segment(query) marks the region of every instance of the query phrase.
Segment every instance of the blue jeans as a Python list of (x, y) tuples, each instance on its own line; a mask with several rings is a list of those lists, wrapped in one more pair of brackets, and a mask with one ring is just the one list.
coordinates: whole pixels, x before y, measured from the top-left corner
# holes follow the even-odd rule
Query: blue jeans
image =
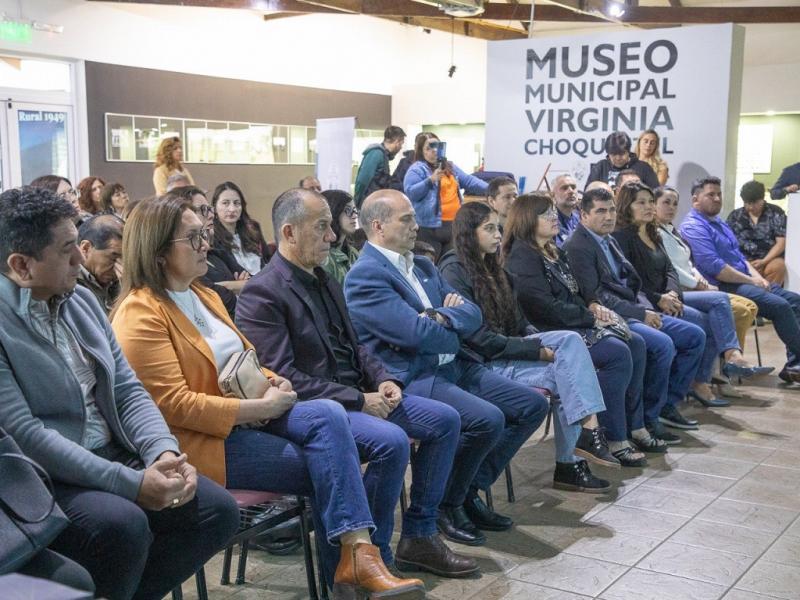
[[(385, 463), (381, 457), (392, 448), (399, 428), (406, 446), (410, 437), (420, 442), (412, 467), (412, 480), (409, 505), (403, 516), (402, 537), (425, 537), (435, 534), (438, 508), (442, 500), (458, 444), (461, 421), (457, 411), (444, 403), (413, 395), (404, 395), (401, 404), (384, 420), (359, 412), (348, 412), (352, 432), (361, 457), (369, 463), (364, 479), (364, 485), (377, 529), (372, 540), (380, 547), (385, 562), (391, 565), (392, 557), (389, 545), (394, 524), (394, 511), (402, 484), (402, 478), (394, 480), (381, 473)], [(393, 465), (388, 474), (395, 472)]]
[(705, 335), (700, 328), (692, 324), (670, 316), (662, 315), (662, 328), (658, 330), (634, 319), (629, 322), (631, 329), (644, 338), (647, 350), (647, 363), (645, 372), (643, 397), (645, 424), (650, 426), (656, 424), (661, 411), (668, 401), (675, 406), (682, 401), (695, 377), (705, 345)]
[(706, 335), (706, 342), (703, 356), (696, 377), (697, 382), (710, 383), (715, 362), (722, 353), (731, 349), (740, 349), (738, 341), (729, 298), (726, 293), (715, 291), (690, 291), (684, 293), (684, 310), (683, 319), (703, 329)]
[(461, 420), (461, 435), (442, 505), (450, 508), (463, 505), (469, 489), (488, 489), (497, 478), (517, 451), (543, 421), (548, 409), (547, 401), (542, 395), (523, 385), (497, 375), (482, 365), (457, 358), (451, 362), (438, 368), (433, 376), (411, 382), (406, 388), (407, 393), (414, 393), (415, 389), (429, 390), (430, 397), (449, 405), (459, 413)]
[(581, 429), (581, 420), (590, 415), (600, 413), (606, 409), (592, 361), (581, 336), (577, 333), (569, 331), (550, 331), (536, 334), (542, 345), (555, 350), (555, 362), (512, 360), (496, 360), (486, 364), (492, 371), (512, 380), (534, 387), (547, 389), (560, 399), (553, 402), (557, 417), (554, 423), (554, 432), (557, 462), (570, 463), (575, 462), (574, 451)]
[(107, 492), (59, 483), (54, 483), (55, 499), (71, 522), (50, 545), (51, 549), (73, 560), (89, 571), (94, 581), (97, 596), (114, 600), (159, 600), (192, 575), (228, 542), (239, 527), (239, 512), (234, 500), (221, 486), (200, 475), (195, 499), (178, 508), (155, 511), (144, 510), (130, 500)]
[(605, 337), (590, 348), (589, 352), (597, 372), (597, 376), (606, 406), (606, 410), (598, 415), (599, 421), (605, 429), (608, 440), (620, 442), (627, 439), (629, 431), (644, 427), (642, 393), (646, 362), (646, 344), (641, 336), (632, 331), (632, 339), (627, 343), (615, 337)]
[(784, 289), (776, 284), (772, 284), (768, 290), (749, 284), (735, 284), (719, 283), (720, 289), (726, 292), (740, 295), (751, 299), (758, 307), (759, 315), (771, 320), (779, 337), (786, 347), (787, 351), (787, 367), (795, 367), (800, 365), (800, 295)]
[[(259, 429), (234, 429), (225, 441), (227, 487), (233, 489), (240, 488), (310, 496), (316, 533), (320, 540), (324, 576), (331, 585), (339, 557), (336, 541), (344, 533), (366, 528), (373, 534), (376, 530), (363, 483), (358, 450), (351, 431), (347, 413), (339, 403), (329, 400), (310, 400), (297, 403), (291, 410)], [(386, 488), (395, 496), (384, 500), (394, 507), (398, 499), (400, 486), (409, 458), (408, 438), (398, 427), (391, 427), (396, 431), (387, 442), (377, 470), (385, 479)]]

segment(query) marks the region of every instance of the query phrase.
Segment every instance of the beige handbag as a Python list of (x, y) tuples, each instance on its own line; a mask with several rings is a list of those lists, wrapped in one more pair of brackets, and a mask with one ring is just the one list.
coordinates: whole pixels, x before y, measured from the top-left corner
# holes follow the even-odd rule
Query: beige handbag
[(244, 351), (233, 354), (219, 375), (218, 382), (220, 389), (226, 396), (244, 399), (254, 399), (262, 397), (272, 384), (260, 367), (256, 353), (252, 348)]

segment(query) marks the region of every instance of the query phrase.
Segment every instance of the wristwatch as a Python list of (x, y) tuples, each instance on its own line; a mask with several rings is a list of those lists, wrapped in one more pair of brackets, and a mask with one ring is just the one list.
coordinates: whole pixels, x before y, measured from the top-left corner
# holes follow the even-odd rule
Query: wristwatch
[(437, 320), (437, 316), (439, 313), (433, 308), (424, 308), (424, 314), (429, 318), (435, 321)]

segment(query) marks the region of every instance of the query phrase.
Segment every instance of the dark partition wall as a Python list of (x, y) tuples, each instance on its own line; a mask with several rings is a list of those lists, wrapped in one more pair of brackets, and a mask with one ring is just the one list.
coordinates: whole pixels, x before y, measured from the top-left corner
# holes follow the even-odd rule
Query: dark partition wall
[[(104, 113), (116, 113), (259, 123), (314, 126), (317, 118), (356, 116), (358, 128), (383, 130), (391, 121), (391, 96), (345, 92), (312, 88), (271, 84), (87, 62), (86, 75), (90, 159), (91, 173), (110, 181), (119, 181), (127, 187), (132, 199), (152, 195), (152, 164), (137, 162), (111, 162), (106, 160)], [(313, 172), (313, 165), (252, 165), (190, 164), (189, 168), (197, 184), (210, 192), (217, 183), (228, 179), (240, 185), (247, 197), (249, 212), (262, 223), (265, 235), (271, 236), (270, 213), (272, 202), (279, 193), (296, 184), (300, 178)]]

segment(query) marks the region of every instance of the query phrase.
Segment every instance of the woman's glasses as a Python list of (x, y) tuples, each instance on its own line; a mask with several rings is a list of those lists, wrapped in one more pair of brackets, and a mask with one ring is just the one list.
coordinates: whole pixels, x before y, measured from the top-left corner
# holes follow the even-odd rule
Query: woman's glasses
[(191, 232), (187, 237), (181, 238), (176, 238), (169, 241), (174, 242), (188, 241), (194, 251), (200, 251), (204, 242), (208, 244), (209, 242), (209, 233), (205, 230)]
[(204, 218), (206, 218), (215, 214), (214, 208), (209, 205), (201, 205), (193, 208), (194, 212)]
[(358, 216), (359, 212), (357, 208), (349, 206), (345, 206), (343, 210), (343, 211), (347, 217), (349, 217)]
[(549, 220), (556, 220), (558, 215), (557, 214), (557, 210), (553, 208), (552, 208), (540, 214), (541, 218)]

